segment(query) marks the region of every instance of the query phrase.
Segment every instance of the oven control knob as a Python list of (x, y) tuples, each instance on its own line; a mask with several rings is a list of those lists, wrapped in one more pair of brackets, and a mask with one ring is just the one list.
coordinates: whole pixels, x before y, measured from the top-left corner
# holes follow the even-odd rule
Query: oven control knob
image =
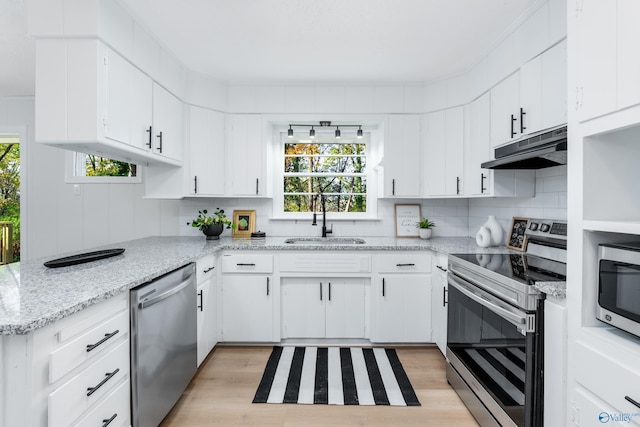
[(540, 227), (540, 231), (543, 232), (548, 232), (550, 229), (550, 225), (548, 224), (542, 224)]
[(536, 231), (538, 228), (538, 223), (532, 222), (531, 222), (529, 226), (529, 229), (532, 231)]

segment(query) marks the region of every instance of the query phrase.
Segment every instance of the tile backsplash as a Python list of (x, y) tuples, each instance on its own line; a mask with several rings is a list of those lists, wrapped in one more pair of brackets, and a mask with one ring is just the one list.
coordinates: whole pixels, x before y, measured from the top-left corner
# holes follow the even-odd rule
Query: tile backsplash
[[(333, 224), (334, 236), (380, 236), (391, 237), (395, 235), (394, 208), (395, 203), (416, 203), (421, 205), (421, 215), (435, 222), (434, 236), (466, 236), (475, 237), (479, 227), (485, 223), (489, 215), (495, 215), (506, 233), (510, 228), (512, 217), (537, 217), (557, 219), (567, 219), (567, 172), (566, 165), (538, 170), (536, 174), (536, 196), (529, 198), (488, 198), (466, 199), (379, 199), (378, 204), (378, 220), (328, 221)], [(268, 236), (320, 236), (320, 226), (312, 226), (311, 215), (306, 220), (285, 220), (271, 219), (272, 207), (272, 199), (187, 199), (180, 202), (179, 216), (181, 224), (179, 228), (181, 235), (200, 235), (199, 230), (186, 226), (186, 223), (195, 217), (199, 209), (208, 209), (212, 211), (217, 207), (224, 209), (231, 218), (234, 209), (247, 209), (256, 210), (256, 228), (267, 233)], [(228, 230), (225, 235), (231, 235)]]

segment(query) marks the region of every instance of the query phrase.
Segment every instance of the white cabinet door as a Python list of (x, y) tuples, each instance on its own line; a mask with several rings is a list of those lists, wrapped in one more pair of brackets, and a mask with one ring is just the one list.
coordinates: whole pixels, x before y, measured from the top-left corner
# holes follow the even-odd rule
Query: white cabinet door
[(520, 136), (520, 102), (519, 98), (520, 92), (520, 73), (516, 72), (491, 89), (491, 112), (490, 116), (491, 130), (491, 144), (494, 147), (504, 144)]
[(422, 343), (431, 341), (431, 275), (388, 275), (380, 277), (373, 291), (373, 299), (375, 306), (375, 313), (372, 320), (371, 337), (371, 342), (403, 342)]
[(573, 88), (575, 95), (574, 105), (577, 110), (577, 114), (580, 121), (584, 121), (616, 110), (616, 101), (617, 87), (616, 80), (617, 74), (616, 70), (617, 56), (616, 48), (617, 44), (616, 24), (617, 20), (616, 7), (609, 2), (604, 2), (597, 0), (580, 0), (581, 8), (577, 10), (572, 35), (576, 40), (580, 40), (578, 48), (574, 53), (578, 72), (576, 75), (577, 87)]
[(618, 19), (617, 74), (618, 78), (617, 93), (618, 109), (620, 109), (640, 103), (640, 64), (640, 55), (638, 55), (638, 40), (640, 40), (640, 4), (637, 0), (618, 0)]
[[(133, 95), (133, 73), (134, 67), (119, 55), (110, 49), (106, 49), (106, 60), (107, 64), (106, 79), (106, 116), (104, 120), (105, 137), (109, 139), (127, 144), (132, 144), (131, 136), (131, 115), (134, 111), (132, 107)], [(150, 110), (151, 98), (146, 99)]]
[(131, 84), (130, 91), (131, 91), (129, 115), (131, 136), (130, 143), (132, 146), (145, 151), (150, 152), (153, 144), (153, 131), (152, 127), (153, 121), (153, 81), (139, 70), (132, 66), (130, 72)]
[(523, 65), (520, 69), (520, 105), (523, 110), (522, 123), (518, 122), (516, 126), (518, 131), (522, 130), (522, 134), (527, 134), (542, 130), (543, 114), (543, 93), (542, 89), (543, 83), (542, 77), (543, 73), (543, 60), (541, 54)]
[(224, 142), (225, 120), (224, 114), (198, 107), (190, 106), (189, 127), (190, 187), (189, 194), (194, 195), (223, 196), (225, 189), (225, 146)]
[(433, 257), (433, 283), (432, 306), (433, 341), (437, 344), (443, 355), (446, 355), (447, 325), (447, 293), (448, 289), (447, 276), (447, 262), (448, 258), (446, 254), (438, 254)]
[(567, 347), (568, 337), (567, 310), (566, 306), (547, 297), (544, 303), (544, 321), (545, 325), (544, 342), (545, 349), (553, 349), (544, 352), (544, 372), (545, 376), (544, 385), (544, 425), (553, 425), (556, 420), (566, 419), (566, 393), (557, 393), (557, 390), (566, 390), (567, 372)]
[(325, 298), (322, 279), (312, 278), (282, 278), (281, 291), (283, 299), (282, 305), (283, 317), (282, 334), (283, 338), (325, 338)]
[(228, 182), (227, 196), (267, 196), (267, 184), (265, 178), (265, 150), (262, 135), (262, 120), (260, 115), (238, 114), (229, 114), (227, 118), (227, 136), (226, 140), (227, 162), (226, 175)]
[(232, 342), (273, 342), (273, 311), (274, 297), (272, 277), (261, 275), (224, 275), (222, 287), (222, 322), (222, 340)]
[(216, 300), (215, 296), (216, 286), (216, 277), (212, 275), (198, 285), (197, 292), (197, 363), (198, 367), (217, 343), (217, 325)]
[(366, 291), (366, 279), (346, 278), (282, 278), (282, 289), (283, 301), (282, 305), (283, 319), (282, 334), (283, 338), (364, 338), (366, 333), (365, 303)]
[(481, 168), (481, 163), (494, 159), (494, 152), (491, 144), (490, 127), (490, 94), (487, 93), (470, 104), (470, 126), (469, 137), (466, 142), (469, 153), (468, 158), (467, 172), (465, 175), (466, 183), (464, 187), (465, 195), (470, 196), (488, 195), (492, 186), (493, 172), (490, 170)]
[(423, 173), (423, 188), (426, 196), (455, 196), (462, 193), (462, 181), (464, 170), (463, 154), (464, 134), (463, 107), (459, 107), (424, 115), (422, 125), (423, 159), (422, 163)]
[(325, 321), (327, 338), (365, 338), (365, 279), (327, 279), (327, 297), (325, 302), (326, 310), (326, 314)]
[(387, 138), (384, 142), (384, 197), (420, 197), (420, 151), (421, 138), (420, 125), (421, 117), (417, 115), (390, 115), (389, 120), (389, 128), (387, 134)]
[(153, 88), (153, 145), (152, 149), (154, 154), (173, 160), (180, 162), (182, 158), (184, 140), (183, 125), (183, 107), (181, 101), (158, 84), (154, 83)]
[(542, 55), (542, 120), (541, 129), (546, 129), (567, 123), (567, 44), (565, 40), (549, 50)]

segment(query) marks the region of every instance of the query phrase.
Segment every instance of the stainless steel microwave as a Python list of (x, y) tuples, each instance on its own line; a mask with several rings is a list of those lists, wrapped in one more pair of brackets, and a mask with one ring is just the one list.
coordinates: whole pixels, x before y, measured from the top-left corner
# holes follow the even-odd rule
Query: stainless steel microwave
[(630, 242), (632, 243), (604, 244), (599, 245), (599, 265), (598, 304), (596, 316), (599, 320), (640, 337), (640, 242)]

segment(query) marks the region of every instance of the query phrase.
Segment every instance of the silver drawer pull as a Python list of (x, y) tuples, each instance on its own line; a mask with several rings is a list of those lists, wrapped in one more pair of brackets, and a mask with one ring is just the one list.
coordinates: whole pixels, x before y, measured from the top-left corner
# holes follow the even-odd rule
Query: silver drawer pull
[(106, 373), (105, 375), (106, 377), (98, 384), (94, 387), (91, 387), (87, 388), (87, 396), (90, 396), (95, 392), (114, 376), (118, 373), (120, 369), (118, 367), (117, 369), (110, 373)]
[(114, 332), (105, 334), (104, 338), (94, 344), (88, 345), (86, 347), (86, 351), (89, 352), (93, 350), (114, 336), (119, 333), (119, 330), (115, 330)]
[(103, 419), (102, 421), (103, 423), (101, 427), (106, 427), (117, 417), (117, 413), (114, 414), (114, 415), (107, 419)]

